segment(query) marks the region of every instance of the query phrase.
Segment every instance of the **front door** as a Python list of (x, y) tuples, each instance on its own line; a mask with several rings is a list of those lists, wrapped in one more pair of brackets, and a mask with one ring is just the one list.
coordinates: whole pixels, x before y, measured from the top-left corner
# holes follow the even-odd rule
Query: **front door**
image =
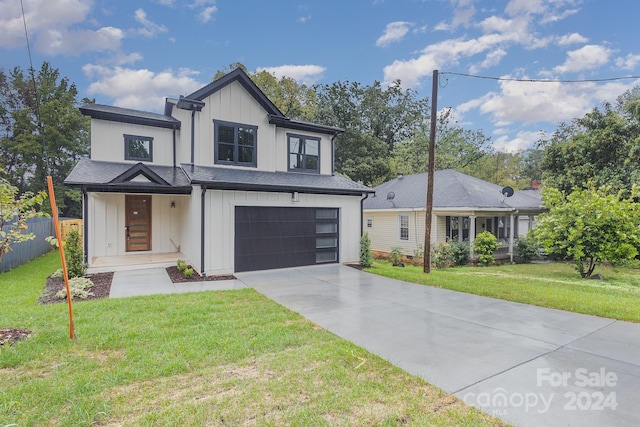
[(126, 218), (125, 232), (126, 234), (126, 251), (147, 251), (151, 250), (151, 195), (127, 195), (125, 200)]

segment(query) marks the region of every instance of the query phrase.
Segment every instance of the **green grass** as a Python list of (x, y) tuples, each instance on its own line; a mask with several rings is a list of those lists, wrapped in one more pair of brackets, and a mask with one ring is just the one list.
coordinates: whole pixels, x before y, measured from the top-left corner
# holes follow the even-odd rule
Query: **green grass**
[(622, 268), (598, 267), (596, 272), (603, 275), (605, 281), (581, 279), (573, 266), (565, 263), (523, 264), (509, 264), (487, 267), (460, 267), (445, 269), (432, 269), (430, 274), (424, 274), (422, 267), (408, 265), (404, 268), (398, 268), (385, 261), (376, 261), (369, 272), (405, 281), (507, 300), (616, 319), (640, 322), (640, 270), (636, 268)]
[(58, 267), (57, 253), (51, 253), (12, 271), (0, 274), (0, 328), (13, 327), (27, 328), (33, 332), (32, 336), (0, 351), (0, 426), (62, 425), (66, 426), (99, 425), (306, 425), (502, 425), (500, 421), (465, 405), (457, 399), (352, 344), (341, 339), (251, 290), (211, 292), (78, 302), (74, 304), (76, 339), (68, 339), (67, 304), (37, 305), (46, 277)]

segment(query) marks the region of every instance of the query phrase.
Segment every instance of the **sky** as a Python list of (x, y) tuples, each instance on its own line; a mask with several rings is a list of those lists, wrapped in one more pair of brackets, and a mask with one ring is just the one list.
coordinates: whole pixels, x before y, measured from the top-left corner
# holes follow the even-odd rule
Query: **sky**
[[(514, 152), (533, 147), (542, 135), (550, 136), (559, 124), (582, 116), (604, 102), (614, 103), (619, 95), (640, 84), (640, 59), (639, 30), (640, 2), (633, 0), (276, 0), (159, 0), (137, 1), (105, 0), (22, 0), (34, 68), (47, 61), (78, 87), (80, 98), (93, 98), (99, 103), (161, 113), (165, 98), (187, 95), (210, 82), (215, 73), (238, 61), (252, 71), (265, 69), (277, 76), (289, 76), (306, 85), (351, 81), (364, 85), (401, 80), (402, 86), (416, 91), (418, 98), (431, 97), (433, 69), (441, 73), (438, 84), (438, 109), (451, 108), (460, 127), (484, 131), (498, 150)], [(29, 59), (20, 0), (0, 0), (0, 68), (8, 71), (17, 66), (28, 71)], [(626, 79), (603, 81), (586, 81), (618, 78)], [(555, 80), (540, 83), (530, 80)], [(477, 78), (459, 74), (489, 77)]]

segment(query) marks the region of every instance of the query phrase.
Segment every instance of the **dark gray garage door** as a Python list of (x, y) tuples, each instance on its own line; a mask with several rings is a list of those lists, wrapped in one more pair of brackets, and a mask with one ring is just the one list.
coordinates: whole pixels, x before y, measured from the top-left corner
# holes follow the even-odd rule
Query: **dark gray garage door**
[(292, 267), (339, 261), (339, 234), (338, 221), (339, 211), (335, 208), (300, 208), (278, 207), (243, 207), (235, 207), (235, 268), (236, 272)]

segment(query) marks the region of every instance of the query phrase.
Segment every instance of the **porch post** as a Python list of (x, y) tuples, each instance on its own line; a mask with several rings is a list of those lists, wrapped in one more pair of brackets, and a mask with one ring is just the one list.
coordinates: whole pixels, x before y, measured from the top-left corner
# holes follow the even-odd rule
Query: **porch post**
[(470, 215), (469, 218), (469, 256), (472, 260), (474, 252), (473, 249), (473, 245), (475, 238), (475, 237), (476, 215)]
[(512, 212), (510, 215), (510, 222), (509, 243), (509, 248), (510, 262), (513, 262), (513, 256), (514, 236), (514, 215)]

